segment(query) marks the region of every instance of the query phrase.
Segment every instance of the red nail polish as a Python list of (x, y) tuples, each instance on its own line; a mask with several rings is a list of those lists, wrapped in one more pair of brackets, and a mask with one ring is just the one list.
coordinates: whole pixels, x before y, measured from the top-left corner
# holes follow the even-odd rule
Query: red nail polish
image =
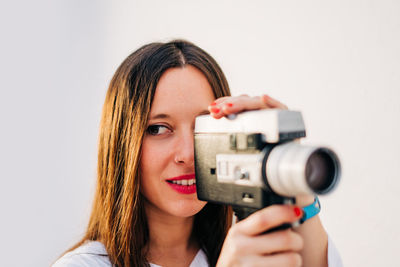
[(220, 111), (220, 109), (216, 107), (212, 107), (211, 110), (211, 112), (215, 113), (219, 113)]
[(216, 104), (216, 102), (213, 102), (209, 105), (211, 106), (215, 106)]
[(232, 107), (234, 105), (231, 103), (227, 103), (225, 104), (229, 107)]
[(301, 216), (303, 212), (302, 211), (299, 207), (295, 206), (297, 207), (294, 207), (294, 212), (296, 216), (296, 217), (300, 217)]

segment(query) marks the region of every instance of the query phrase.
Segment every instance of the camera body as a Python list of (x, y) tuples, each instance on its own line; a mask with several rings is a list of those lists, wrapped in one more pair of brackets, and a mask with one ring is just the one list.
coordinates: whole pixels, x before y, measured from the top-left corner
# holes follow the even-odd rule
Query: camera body
[(340, 174), (340, 163), (335, 153), (328, 148), (303, 146), (294, 140), (306, 136), (304, 123), (300, 112), (294, 111), (274, 109), (247, 111), (228, 118), (224, 117), (217, 120), (208, 115), (196, 117), (194, 141), (197, 196), (201, 200), (223, 204), (232, 205), (239, 219), (243, 219), (255, 211), (273, 204), (288, 204), (295, 203), (295, 196), (303, 194), (323, 194), (332, 190), (337, 184)]

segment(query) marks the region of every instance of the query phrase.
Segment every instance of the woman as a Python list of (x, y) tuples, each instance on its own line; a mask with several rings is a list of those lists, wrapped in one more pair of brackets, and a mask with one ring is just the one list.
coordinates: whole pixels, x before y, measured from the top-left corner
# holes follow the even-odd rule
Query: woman
[[(216, 120), (226, 115), (247, 110), (267, 108), (287, 108), (283, 104), (267, 96), (257, 97), (242, 96), (231, 97), (225, 76), (213, 58), (196, 46), (186, 41), (177, 40), (167, 43), (154, 43), (143, 46), (127, 58), (117, 70), (109, 86), (102, 114), (99, 142), (97, 187), (91, 216), (85, 236), (60, 259), (56, 262), (55, 266), (237, 266), (328, 266), (327, 256), (328, 238), (317, 216), (295, 229), (262, 234), (262, 233), (283, 223), (298, 221), (302, 216), (302, 211), (298, 206), (274, 205), (255, 213), (232, 226), (232, 212), (229, 207), (199, 201), (195, 192), (193, 137), (194, 123), (196, 116), (210, 113)], [(307, 205), (314, 201), (312, 197), (297, 200), (299, 206)]]

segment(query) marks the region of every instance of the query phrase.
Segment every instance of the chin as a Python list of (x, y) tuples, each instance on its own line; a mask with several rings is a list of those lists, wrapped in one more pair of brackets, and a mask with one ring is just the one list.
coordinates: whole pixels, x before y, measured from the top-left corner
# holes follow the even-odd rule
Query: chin
[(197, 200), (181, 200), (177, 201), (169, 206), (169, 213), (170, 213), (175, 216), (180, 217), (190, 217), (195, 215), (201, 211), (207, 203), (207, 202), (202, 201), (195, 199)]

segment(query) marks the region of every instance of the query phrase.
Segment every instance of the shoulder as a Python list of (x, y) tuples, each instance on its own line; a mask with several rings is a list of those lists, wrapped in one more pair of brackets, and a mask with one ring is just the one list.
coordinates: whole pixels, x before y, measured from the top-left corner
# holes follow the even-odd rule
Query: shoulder
[(74, 250), (69, 252), (64, 255), (59, 259), (51, 266), (56, 267), (87, 267), (91, 266), (108, 267), (112, 266), (109, 260), (106, 250), (104, 246), (101, 242), (95, 241), (87, 241), (82, 245)]
[(204, 252), (201, 248), (199, 251), (192, 262), (189, 267), (209, 267), (209, 266), (206, 254)]

